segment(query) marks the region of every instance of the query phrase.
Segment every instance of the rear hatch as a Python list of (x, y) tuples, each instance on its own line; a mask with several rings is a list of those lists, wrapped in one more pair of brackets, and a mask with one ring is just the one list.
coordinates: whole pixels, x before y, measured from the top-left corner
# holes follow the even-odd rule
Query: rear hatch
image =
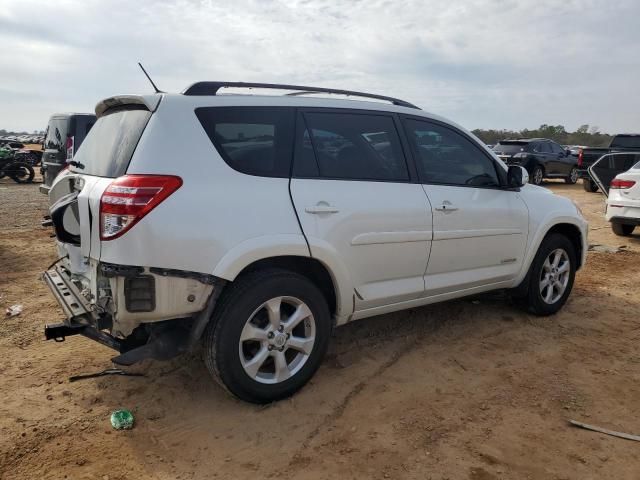
[[(76, 277), (86, 287), (95, 293), (95, 271), (100, 255), (100, 201), (103, 193), (113, 180), (125, 174), (136, 147), (152, 114), (148, 106), (142, 101), (135, 103), (125, 103), (110, 100), (115, 105), (110, 108), (103, 108), (97, 121), (84, 140), (68, 170), (56, 178), (49, 193), (50, 212), (57, 238), (60, 257), (68, 257), (67, 266)], [(107, 101), (100, 103), (97, 109), (105, 105)]]

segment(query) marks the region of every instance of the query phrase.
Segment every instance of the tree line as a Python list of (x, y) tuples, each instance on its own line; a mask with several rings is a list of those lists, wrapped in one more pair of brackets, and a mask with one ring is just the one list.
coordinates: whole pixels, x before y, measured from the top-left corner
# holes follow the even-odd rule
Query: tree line
[(518, 131), (512, 130), (476, 129), (472, 132), (485, 143), (493, 145), (497, 143), (501, 140), (523, 138), (545, 138), (553, 140), (563, 145), (578, 145), (594, 147), (605, 147), (609, 145), (612, 136), (599, 131), (599, 127), (586, 124), (581, 126), (574, 132), (568, 132), (562, 124), (556, 126), (544, 124), (536, 129), (525, 129)]

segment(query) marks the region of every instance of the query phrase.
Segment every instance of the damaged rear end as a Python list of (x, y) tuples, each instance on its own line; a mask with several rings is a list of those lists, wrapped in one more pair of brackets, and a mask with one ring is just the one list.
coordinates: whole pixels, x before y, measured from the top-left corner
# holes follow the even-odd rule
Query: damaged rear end
[(138, 147), (146, 132), (153, 128), (154, 114), (161, 102), (162, 95), (146, 96), (123, 96), (106, 99), (96, 107), (97, 121), (69, 166), (55, 180), (49, 193), (50, 213), (56, 237), (59, 260), (42, 275), (66, 316), (64, 322), (45, 326), (45, 338), (62, 341), (69, 335), (81, 334), (120, 352), (112, 361), (122, 364), (131, 364), (146, 358), (166, 359), (186, 350), (198, 341), (211, 314), (217, 297), (222, 287), (222, 281), (206, 273), (173, 269), (159, 259), (152, 264), (120, 264), (111, 262), (105, 252), (128, 248), (126, 242), (119, 248), (119, 239), (151, 214), (160, 210), (183, 185), (182, 178), (171, 173), (127, 174), (136, 157), (146, 153)]

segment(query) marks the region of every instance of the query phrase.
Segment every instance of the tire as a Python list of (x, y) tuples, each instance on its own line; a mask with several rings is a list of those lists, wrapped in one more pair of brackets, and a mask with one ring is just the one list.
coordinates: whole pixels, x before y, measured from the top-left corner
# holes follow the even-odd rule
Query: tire
[(583, 185), (583, 189), (588, 192), (594, 193), (598, 191), (598, 186), (592, 180), (588, 178), (584, 178), (582, 183)]
[[(516, 300), (532, 314), (540, 316), (547, 316), (557, 313), (565, 303), (570, 294), (574, 282), (577, 262), (575, 246), (565, 235), (553, 233), (547, 236), (541, 244), (522, 285), (516, 289), (524, 294)], [(543, 288), (543, 276), (548, 277), (549, 274), (555, 277), (564, 287), (562, 291), (554, 284)], [(564, 252), (564, 256), (560, 255), (560, 262), (555, 268), (551, 260), (548, 265), (546, 263), (550, 256), (552, 261), (557, 252)], [(568, 271), (566, 275), (566, 282), (563, 273), (558, 272), (566, 262), (568, 263)], [(550, 288), (552, 289), (552, 294), (545, 300)]]
[(576, 167), (573, 167), (570, 172), (568, 177), (565, 178), (565, 183), (570, 184), (576, 184), (578, 179), (578, 171)]
[(35, 175), (33, 168), (29, 165), (24, 163), (19, 165), (16, 165), (11, 174), (11, 178), (17, 183), (31, 183)]
[[(327, 302), (321, 291), (307, 278), (294, 272), (278, 269), (269, 269), (245, 273), (224, 290), (204, 335), (204, 353), (206, 366), (214, 379), (232, 394), (248, 402), (263, 404), (289, 397), (305, 385), (317, 370), (326, 352), (332, 328), (332, 322)], [(286, 325), (287, 315), (289, 320), (299, 318), (297, 326), (291, 330), (278, 331), (276, 325)], [(297, 347), (292, 347), (292, 339), (296, 339)], [(307, 312), (296, 316), (292, 312)], [(269, 310), (276, 312), (270, 317)], [(303, 352), (301, 345), (306, 347)]]
[(611, 225), (613, 233), (619, 236), (630, 236), (633, 232), (635, 228), (635, 226), (633, 225), (617, 223), (612, 223)]
[(541, 166), (537, 165), (534, 168), (530, 177), (530, 183), (534, 184), (535, 185), (541, 185), (544, 177), (544, 171)]

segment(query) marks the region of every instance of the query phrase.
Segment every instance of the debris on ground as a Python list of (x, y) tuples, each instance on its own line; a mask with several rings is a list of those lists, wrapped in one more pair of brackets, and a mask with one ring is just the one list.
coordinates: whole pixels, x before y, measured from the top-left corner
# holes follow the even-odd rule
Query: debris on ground
[(23, 310), (23, 306), (19, 304), (18, 304), (10, 306), (6, 310), (6, 316), (11, 317), (20, 315)]
[(568, 420), (570, 424), (581, 428), (621, 438), (636, 441), (640, 441), (640, 436), (621, 432), (614, 431), (595, 426), (572, 420)]
[(143, 377), (146, 375), (142, 373), (128, 372), (118, 368), (109, 368), (99, 372), (86, 374), (82, 374), (69, 377), (69, 382), (74, 382), (79, 380), (95, 378), (110, 375), (128, 376), (139, 377)]
[(112, 412), (110, 419), (113, 428), (117, 430), (121, 430), (132, 429), (134, 425), (134, 417), (131, 411), (124, 409), (120, 409)]

